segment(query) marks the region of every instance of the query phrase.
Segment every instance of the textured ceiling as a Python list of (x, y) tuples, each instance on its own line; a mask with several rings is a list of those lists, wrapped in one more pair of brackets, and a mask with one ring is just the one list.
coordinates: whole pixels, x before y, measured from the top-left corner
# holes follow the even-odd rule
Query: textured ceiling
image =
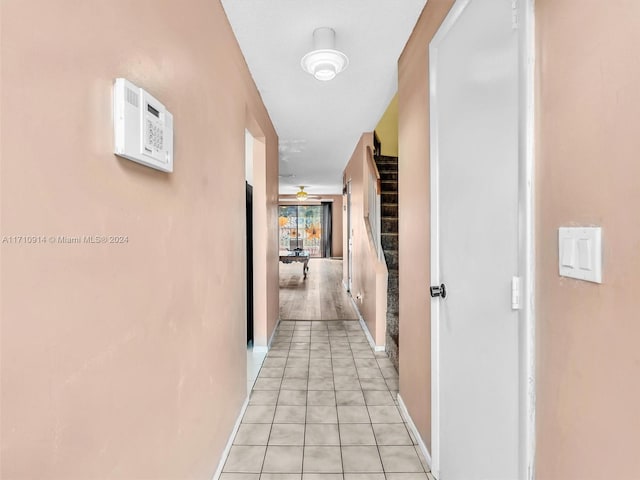
[[(342, 193), (342, 172), (361, 134), (374, 128), (397, 89), (397, 60), (427, 0), (221, 0), (251, 72), (279, 136), (280, 142), (280, 193), (294, 193), (299, 185), (305, 185), (310, 193)], [(322, 82), (302, 70), (300, 64), (301, 57), (313, 48), (312, 32), (319, 27), (332, 27), (336, 32), (336, 48), (349, 56), (350, 66), (332, 81)]]

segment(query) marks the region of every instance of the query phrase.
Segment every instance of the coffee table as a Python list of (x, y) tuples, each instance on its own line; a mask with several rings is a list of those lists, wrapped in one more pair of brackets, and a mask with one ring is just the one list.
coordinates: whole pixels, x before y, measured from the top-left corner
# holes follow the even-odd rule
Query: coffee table
[(279, 260), (283, 263), (287, 264), (296, 262), (303, 263), (303, 278), (306, 279), (309, 268), (308, 263), (309, 265), (310, 253), (301, 249), (297, 249), (284, 253), (280, 253)]

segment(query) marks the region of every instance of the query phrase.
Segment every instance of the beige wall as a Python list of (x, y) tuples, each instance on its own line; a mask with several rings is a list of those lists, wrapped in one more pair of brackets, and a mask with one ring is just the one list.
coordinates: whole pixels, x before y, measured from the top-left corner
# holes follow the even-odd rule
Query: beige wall
[(343, 245), (344, 241), (343, 232), (343, 218), (344, 214), (343, 195), (332, 195), (328, 197), (333, 198), (333, 204), (332, 213), (333, 217), (332, 226), (332, 257), (343, 257)]
[[(319, 204), (323, 201), (333, 201), (332, 212), (332, 257), (343, 257), (343, 195), (331, 195), (319, 194), (320, 199), (302, 202), (305, 204)], [(278, 197), (281, 199), (292, 199), (297, 198), (292, 194), (282, 194)], [(292, 205), (291, 201), (290, 202), (282, 203), (282, 205)]]
[(398, 122), (399, 136), (399, 255), (400, 310), (399, 325), (401, 347), (399, 361), (400, 393), (427, 447), (431, 449), (430, 336), (430, 300), (427, 287), (430, 283), (430, 271), (429, 254), (430, 247), (429, 212), (430, 205), (429, 180), (429, 114), (428, 91), (428, 45), (452, 4), (454, 0), (429, 0), (419, 19), (399, 61)]
[[(377, 346), (383, 346), (385, 342), (387, 289), (387, 272), (386, 265), (378, 259), (370, 234), (367, 230), (365, 219), (368, 214), (368, 179), (366, 175), (367, 169), (367, 147), (373, 148), (373, 132), (362, 135), (344, 171), (343, 176), (345, 182), (351, 181), (351, 211), (353, 246), (353, 270), (351, 296), (356, 300), (357, 306)], [(346, 227), (347, 222), (345, 214), (344, 224), (345, 232), (343, 249), (346, 257), (348, 237)], [(344, 283), (348, 283), (348, 261), (343, 263)]]
[[(640, 205), (640, 34), (640, 3), (636, 0), (612, 0), (604, 3), (592, 0), (536, 0), (537, 50), (537, 200), (537, 384), (537, 478), (541, 480), (594, 479), (612, 478), (630, 480), (640, 478), (640, 348), (639, 293), (640, 285), (640, 226), (637, 212)], [(599, 285), (558, 277), (557, 227), (571, 225), (600, 225), (603, 229), (603, 284)]]
[[(186, 9), (181, 2), (77, 1), (36, 2), (24, 0), (2, 0), (2, 163), (1, 167), (2, 235), (126, 235), (129, 243), (101, 245), (2, 245), (1, 477), (8, 479), (64, 479), (115, 478), (211, 479), (246, 394), (244, 231), (244, 128), (264, 141), (262, 176), (269, 185), (260, 192), (263, 206), (258, 242), (265, 255), (260, 266), (261, 283), (274, 285), (259, 301), (267, 321), (263, 334), (267, 336), (277, 319), (277, 138), (218, 1), (193, 0)], [(175, 120), (175, 172), (167, 175), (113, 156), (111, 82), (121, 75), (146, 88), (169, 108)]]

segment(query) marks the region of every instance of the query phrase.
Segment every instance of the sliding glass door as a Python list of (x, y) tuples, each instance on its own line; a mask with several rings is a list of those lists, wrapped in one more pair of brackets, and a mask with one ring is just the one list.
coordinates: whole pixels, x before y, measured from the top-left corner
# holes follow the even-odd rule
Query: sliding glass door
[(290, 250), (301, 249), (309, 252), (312, 257), (322, 257), (322, 241), (323, 209), (322, 205), (287, 205), (279, 207), (279, 239), (280, 250)]

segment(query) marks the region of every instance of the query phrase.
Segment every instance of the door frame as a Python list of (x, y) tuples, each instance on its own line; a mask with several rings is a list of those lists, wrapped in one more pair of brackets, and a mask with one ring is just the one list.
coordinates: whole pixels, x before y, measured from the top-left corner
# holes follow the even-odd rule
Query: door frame
[(353, 246), (352, 223), (352, 186), (351, 179), (349, 179), (346, 184), (347, 192), (347, 291), (351, 292), (353, 280)]
[[(246, 241), (245, 250), (246, 276), (246, 295), (245, 304), (247, 311), (247, 348), (251, 341), (251, 348), (255, 347), (255, 334), (256, 330), (255, 311), (256, 307), (255, 296), (256, 290), (255, 285), (254, 268), (255, 264), (254, 251), (254, 223), (253, 192), (255, 180), (254, 150), (256, 139), (246, 126), (244, 130), (245, 164), (245, 183), (246, 201), (245, 206), (246, 212), (245, 233)], [(249, 340), (249, 329), (251, 334)]]
[(254, 343), (254, 326), (255, 320), (254, 309), (254, 287), (253, 283), (254, 277), (253, 240), (253, 186), (247, 181), (245, 181), (246, 195), (246, 261), (246, 301), (247, 317), (246, 321), (247, 325), (247, 345), (251, 342), (252, 348)]
[[(534, 170), (535, 110), (535, 31), (534, 0), (512, 0), (514, 15), (514, 28), (519, 29), (519, 56), (520, 86), (519, 101), (520, 111), (518, 131), (519, 139), (519, 196), (518, 215), (519, 219), (518, 260), (521, 289), (521, 307), (517, 315), (521, 325), (519, 343), (520, 360), (519, 383), (520, 411), (520, 479), (533, 480), (535, 461), (535, 304)], [(438, 44), (454, 25), (472, 0), (457, 0), (454, 4), (429, 45), (430, 153), (430, 258), (431, 278), (439, 278), (439, 224), (438, 207), (439, 187), (437, 179), (439, 154), (438, 147), (437, 97), (434, 89), (437, 66)], [(432, 470), (437, 479), (440, 468), (440, 416), (439, 391), (440, 379), (439, 356), (439, 322), (434, 320), (439, 318), (440, 302), (431, 301), (431, 446)]]

